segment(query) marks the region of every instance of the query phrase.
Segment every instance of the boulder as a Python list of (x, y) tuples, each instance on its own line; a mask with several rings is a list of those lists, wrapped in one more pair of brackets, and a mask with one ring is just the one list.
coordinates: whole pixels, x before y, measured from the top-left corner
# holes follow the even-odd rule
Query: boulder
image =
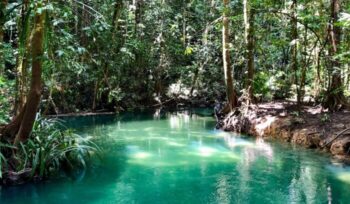
[(349, 154), (350, 142), (350, 136), (348, 135), (345, 136), (347, 137), (344, 137), (332, 143), (330, 150), (333, 155), (347, 155)]

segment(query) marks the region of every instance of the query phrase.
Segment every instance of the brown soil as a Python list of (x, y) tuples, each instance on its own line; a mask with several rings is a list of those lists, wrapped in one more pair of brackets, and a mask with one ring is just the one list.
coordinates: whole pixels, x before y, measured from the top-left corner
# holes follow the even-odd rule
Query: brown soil
[(317, 148), (329, 151), (338, 158), (346, 160), (350, 160), (350, 111), (342, 111), (331, 113), (319, 106), (314, 107), (308, 106), (304, 106), (298, 109), (294, 102), (283, 102), (276, 102), (264, 103), (249, 107), (244, 110), (237, 110), (229, 114), (221, 123), (221, 128), (226, 131), (230, 131), (248, 134), (252, 136), (268, 138), (276, 138), (285, 141), (301, 145), (308, 148)]

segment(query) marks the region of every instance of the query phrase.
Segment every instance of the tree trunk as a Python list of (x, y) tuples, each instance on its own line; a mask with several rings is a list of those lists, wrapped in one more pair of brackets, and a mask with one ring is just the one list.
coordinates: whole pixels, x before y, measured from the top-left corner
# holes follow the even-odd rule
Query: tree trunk
[(29, 1), (27, 0), (23, 0), (21, 19), (20, 39), (20, 50), (22, 50), (19, 55), (17, 59), (17, 79), (16, 77), (17, 91), (18, 94), (16, 98), (15, 111), (16, 115), (17, 114), (22, 110), (26, 101), (27, 88), (27, 84), (28, 72), (27, 74), (29, 60), (28, 59), (30, 54), (29, 49), (30, 51), (30, 30), (29, 32), (30, 19), (29, 21), (30, 16), (28, 12), (29, 8)]
[(140, 32), (140, 30), (138, 29), (141, 22), (143, 11), (142, 13), (143, 0), (134, 0), (135, 12), (135, 29), (134, 33), (135, 31), (135, 36), (139, 36)]
[(318, 102), (318, 100), (320, 97), (322, 83), (321, 78), (321, 59), (320, 55), (321, 55), (319, 48), (318, 50), (317, 48), (315, 56), (316, 66), (315, 78), (314, 85), (314, 92), (315, 102)]
[(115, 31), (117, 31), (119, 26), (119, 19), (121, 15), (122, 11), (121, 13), (123, 6), (123, 1), (119, 0), (116, 0), (115, 2), (115, 6), (113, 14), (111, 30), (113, 37), (114, 40), (115, 36)]
[(298, 106), (299, 106), (301, 102), (300, 99), (300, 92), (298, 84), (298, 58), (298, 37), (297, 18), (297, 0), (293, 0), (293, 2), (291, 8), (292, 12), (291, 25), (291, 63), (292, 75), (292, 79), (291, 83), (296, 85), (297, 98), (297, 102)]
[(246, 46), (247, 52), (246, 50), (247, 58), (247, 77), (246, 88), (248, 99), (248, 104), (250, 103), (254, 103), (254, 91), (253, 87), (254, 83), (254, 69), (255, 71), (254, 62), (254, 51), (255, 47), (254, 36), (254, 11), (249, 4), (248, 0), (244, 0), (243, 2), (244, 8), (244, 15), (245, 35), (245, 40)]
[(340, 8), (340, 4), (339, 0), (332, 0), (331, 5), (331, 22), (328, 29), (329, 35), (328, 42), (330, 46), (329, 52), (329, 56), (331, 60), (331, 79), (325, 103), (325, 107), (331, 111), (335, 111), (341, 109), (345, 105), (347, 106), (346, 100), (344, 94), (342, 84), (341, 72), (340, 67), (341, 69), (341, 64), (338, 59), (335, 59), (336, 54), (337, 55), (341, 38), (341, 28), (337, 25), (339, 18)]
[[(14, 136), (14, 144), (25, 141), (29, 138), (35, 120), (38, 107), (40, 102), (41, 94), (41, 88), (42, 60), (44, 52), (43, 47), (44, 30), (45, 18), (45, 12), (36, 12), (34, 19), (34, 26), (31, 43), (32, 67), (31, 83), (30, 90), (28, 94), (28, 99), (24, 107), (21, 111), (14, 119), (10, 124), (6, 126), (4, 131), (6, 135), (8, 133), (10, 138), (12, 141)], [(42, 3), (38, 3), (38, 8), (42, 7)]]
[(307, 52), (308, 40), (307, 35), (308, 37), (308, 31), (305, 27), (304, 41), (303, 44), (304, 52), (303, 65), (301, 71), (301, 76), (299, 88), (299, 92), (297, 102), (298, 100), (301, 104), (303, 101), (305, 96), (305, 92), (306, 76), (307, 67), (309, 66), (309, 60), (307, 56)]
[(97, 79), (95, 82), (94, 89), (93, 99), (92, 110), (93, 112), (97, 110), (96, 109), (97, 103), (96, 105), (98, 91), (99, 85), (98, 87), (99, 83)]
[(228, 17), (229, 9), (229, 0), (223, 0), (224, 5), (223, 20), (222, 40), (223, 52), (223, 62), (225, 79), (226, 87), (226, 91), (227, 95), (228, 105), (231, 111), (237, 106), (237, 98), (236, 93), (234, 87), (233, 73), (232, 70), (230, 58), (229, 35), (229, 21)]
[(3, 57), (4, 55), (3, 51), (4, 33), (4, 26), (6, 19), (5, 20), (6, 14), (6, 7), (8, 3), (8, 0), (0, 0), (0, 74), (1, 76), (5, 69), (5, 62)]
[(187, 34), (186, 30), (187, 24), (186, 26), (187, 21), (186, 23), (187, 19), (187, 3), (185, 0), (184, 2), (183, 14), (182, 25), (182, 40), (184, 48), (188, 47), (187, 46), (187, 40), (186, 42)]

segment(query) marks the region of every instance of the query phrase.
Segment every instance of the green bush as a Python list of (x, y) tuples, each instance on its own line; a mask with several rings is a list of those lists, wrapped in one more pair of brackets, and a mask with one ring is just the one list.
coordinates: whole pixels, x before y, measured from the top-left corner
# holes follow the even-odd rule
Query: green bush
[(49, 119), (41, 118), (36, 121), (30, 138), (27, 142), (21, 143), (15, 158), (19, 163), (17, 171), (24, 169), (31, 168), (32, 170), (32, 176), (37, 176), (40, 178), (47, 177), (56, 173), (63, 169), (71, 171), (77, 169), (86, 168), (87, 161), (89, 161), (95, 153), (98, 153), (99, 149), (96, 144), (93, 143), (90, 138), (85, 138), (76, 134), (71, 130), (66, 130), (60, 121), (56, 119)]

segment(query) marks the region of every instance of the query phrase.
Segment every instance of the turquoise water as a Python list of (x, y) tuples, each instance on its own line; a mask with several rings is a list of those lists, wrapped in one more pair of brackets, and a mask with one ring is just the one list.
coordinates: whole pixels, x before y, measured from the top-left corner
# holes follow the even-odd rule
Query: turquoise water
[(314, 150), (307, 150), (276, 142), (270, 143), (237, 135), (214, 130), (215, 120), (204, 112), (194, 112), (184, 111), (170, 113), (154, 112), (156, 113), (125, 114), (118, 116), (98, 116), (67, 118), (67, 126), (76, 128), (79, 133), (87, 137), (93, 137), (105, 152), (101, 161), (82, 175), (73, 178), (54, 180), (14, 187), (0, 187), (0, 203), (18, 204), (16, 203), (34, 204), (55, 203), (60, 204), (73, 203), (82, 204), (97, 203), (105, 204), (112, 203), (254, 203), (350, 203), (350, 168), (336, 163), (326, 154), (318, 153)]

